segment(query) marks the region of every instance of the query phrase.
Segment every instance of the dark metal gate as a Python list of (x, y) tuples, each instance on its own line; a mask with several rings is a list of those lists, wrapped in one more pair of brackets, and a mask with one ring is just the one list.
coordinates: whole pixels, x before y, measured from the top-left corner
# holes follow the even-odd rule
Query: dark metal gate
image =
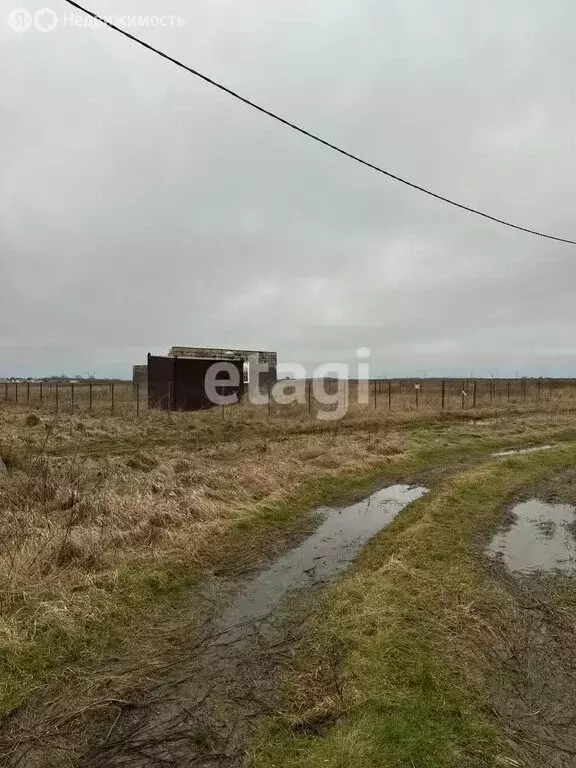
[(214, 405), (206, 393), (206, 375), (211, 367), (220, 363), (232, 364), (237, 370), (239, 385), (234, 387), (230, 384), (224, 387), (215, 386), (217, 394), (224, 395), (236, 394), (239, 399), (243, 391), (243, 360), (213, 360), (171, 357), (161, 357), (148, 355), (148, 400), (149, 408), (169, 410), (196, 410), (209, 408)]

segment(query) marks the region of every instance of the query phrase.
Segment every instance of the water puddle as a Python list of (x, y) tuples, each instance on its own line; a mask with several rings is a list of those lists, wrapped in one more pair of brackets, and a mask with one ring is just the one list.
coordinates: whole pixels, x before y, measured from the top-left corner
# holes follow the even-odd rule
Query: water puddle
[(280, 558), (270, 567), (249, 584), (221, 618), (220, 624), (224, 628), (259, 619), (268, 614), (288, 591), (327, 581), (345, 568), (365, 544), (379, 531), (389, 524), (404, 507), (423, 496), (427, 492), (426, 488), (403, 485), (394, 485), (376, 492), (363, 501), (344, 508), (327, 508), (318, 510), (324, 520), (313, 534), (297, 547)]
[(551, 450), (554, 447), (551, 445), (542, 445), (544, 446), (525, 447), (527, 448), (505, 450), (491, 454), (492, 457), (503, 457), (519, 455), (534, 453), (535, 452)]
[[(244, 764), (246, 748), (260, 720), (278, 711), (280, 681), (304, 638), (307, 614), (314, 611), (316, 596), (306, 588), (328, 581), (342, 571), (376, 533), (390, 523), (405, 506), (428, 492), (424, 488), (396, 485), (376, 492), (362, 502), (340, 509), (320, 509), (318, 528), (297, 547), (280, 557), (266, 570), (247, 583), (230, 605), (210, 626), (206, 636), (191, 641), (191, 648), (184, 658), (177, 660), (171, 672), (152, 686), (149, 698), (137, 713), (132, 712), (130, 724), (117, 742), (96, 750), (86, 768), (138, 768), (161, 765), (233, 768)], [(282, 601), (295, 590), (301, 601)]]
[(510, 570), (526, 573), (557, 570), (570, 571), (576, 569), (576, 507), (564, 504), (547, 504), (535, 499), (515, 505), (513, 509), (514, 521), (509, 529), (498, 533), (489, 546), (488, 553), (501, 559)]

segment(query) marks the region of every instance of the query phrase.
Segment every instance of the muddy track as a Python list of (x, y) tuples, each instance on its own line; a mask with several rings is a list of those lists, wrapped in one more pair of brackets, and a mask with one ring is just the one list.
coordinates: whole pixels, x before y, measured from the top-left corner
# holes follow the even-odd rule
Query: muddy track
[(518, 765), (527, 768), (568, 768), (576, 765), (576, 588), (574, 581), (576, 562), (576, 469), (571, 468), (523, 492), (521, 499), (503, 511), (503, 526), (491, 542), (489, 568), (511, 598), (502, 641), (495, 644), (491, 651), (495, 665), (504, 670), (501, 689), (492, 709), (503, 731), (518, 747)]
[(495, 665), (504, 668), (503, 683), (493, 706), (493, 714), (497, 717), (503, 733), (518, 746), (519, 765), (525, 768), (568, 768), (576, 765), (576, 644), (574, 633), (574, 613), (558, 605), (555, 594), (558, 585), (541, 577), (525, 576), (519, 578), (501, 577), (514, 599), (508, 619), (505, 642), (495, 645), (491, 650)]
[(376, 492), (363, 501), (341, 509), (326, 509), (319, 512), (321, 522), (317, 529), (298, 546), (279, 558), (266, 570), (247, 583), (234, 600), (212, 624), (204, 636), (189, 648), (185, 657), (162, 681), (149, 687), (137, 705), (123, 711), (114, 726), (114, 735), (82, 762), (84, 768), (175, 766), (241, 766), (245, 747), (258, 722), (275, 711), (279, 679), (290, 667), (298, 652), (308, 613), (314, 610), (318, 590), (343, 569), (374, 534), (386, 525), (409, 503), (425, 494), (425, 488), (396, 485)]
[(81, 765), (88, 767), (104, 766), (238, 766), (242, 764), (245, 745), (259, 720), (274, 711), (278, 680), (281, 674), (285, 673), (298, 649), (301, 637), (298, 622), (270, 616), (212, 633), (191, 650), (190, 656), (168, 676), (144, 695), (136, 707), (132, 707), (116, 725), (114, 739), (96, 749)]

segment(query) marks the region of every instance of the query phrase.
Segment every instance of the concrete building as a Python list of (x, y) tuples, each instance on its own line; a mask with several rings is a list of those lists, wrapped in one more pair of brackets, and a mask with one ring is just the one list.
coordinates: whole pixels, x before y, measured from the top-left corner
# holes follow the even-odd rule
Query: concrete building
[(247, 364), (248, 380), (253, 381), (256, 377), (257, 371), (252, 370), (254, 361), (267, 366), (267, 371), (260, 373), (259, 380), (260, 389), (264, 392), (277, 381), (277, 352), (254, 350), (246, 350), (226, 348), (199, 348), (174, 346), (170, 349), (168, 356), (173, 357), (201, 359), (208, 360), (227, 360), (236, 361), (241, 360)]
[[(257, 382), (261, 393), (266, 393), (277, 380), (277, 352), (226, 348), (211, 348), (174, 346), (170, 349), (166, 358), (148, 358), (154, 361), (153, 387), (149, 382), (150, 372), (147, 365), (133, 365), (133, 380), (134, 394), (139, 390), (140, 396), (148, 397), (150, 407), (164, 407), (157, 404), (160, 400), (173, 403), (175, 397), (184, 409), (195, 409), (194, 403), (203, 401), (198, 387), (204, 387), (204, 373), (207, 366), (201, 363), (229, 361), (244, 370), (244, 383)], [(167, 394), (174, 385), (168, 381), (175, 376), (176, 367), (181, 373), (184, 368), (190, 369), (184, 379), (179, 378), (177, 395), (173, 389), (171, 394), (159, 399), (158, 392), (164, 385), (156, 379), (166, 377), (165, 388)], [(187, 366), (183, 364), (175, 367), (167, 364), (171, 358), (175, 364), (177, 359), (198, 361), (198, 366)], [(256, 367), (256, 363), (267, 367), (261, 373)]]

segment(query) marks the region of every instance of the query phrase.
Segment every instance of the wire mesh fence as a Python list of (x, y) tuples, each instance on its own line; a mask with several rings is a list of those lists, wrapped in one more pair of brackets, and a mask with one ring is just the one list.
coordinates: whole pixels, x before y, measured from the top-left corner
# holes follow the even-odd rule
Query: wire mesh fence
[[(367, 381), (330, 379), (284, 380), (279, 382), (254, 403), (247, 391), (238, 405), (226, 406), (227, 411), (236, 407), (259, 409), (264, 415), (271, 416), (277, 413), (285, 415), (298, 411), (315, 416), (324, 411), (370, 409), (380, 411), (436, 411), (475, 410), (491, 407), (502, 408), (524, 404), (576, 403), (576, 379), (540, 378), (491, 379), (471, 378), (463, 379), (447, 378), (443, 379), (374, 379)], [(9, 405), (25, 405), (57, 413), (84, 413), (139, 416), (149, 409), (146, 388), (129, 381), (102, 382), (0, 381), (0, 402)], [(163, 406), (164, 410), (171, 410), (172, 394), (168, 391)]]
[(141, 401), (133, 387), (131, 382), (56, 382), (52, 381), (16, 382), (6, 381), (0, 384), (0, 402), (40, 407), (57, 412), (106, 412), (113, 414), (120, 410), (136, 410)]

